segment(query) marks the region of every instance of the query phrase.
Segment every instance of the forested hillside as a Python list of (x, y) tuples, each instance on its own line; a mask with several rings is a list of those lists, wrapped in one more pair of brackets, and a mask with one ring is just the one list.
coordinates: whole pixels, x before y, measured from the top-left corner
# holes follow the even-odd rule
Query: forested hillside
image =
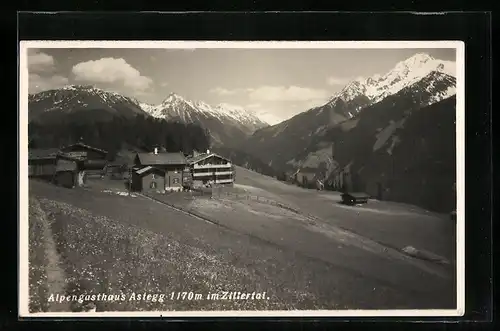
[(69, 117), (61, 121), (41, 124), (36, 122), (30, 122), (28, 131), (30, 148), (44, 148), (59, 147), (82, 140), (86, 143), (107, 150), (111, 159), (124, 145), (135, 146), (141, 149), (150, 150), (153, 145), (164, 145), (169, 152), (181, 151), (189, 154), (194, 150), (203, 151), (210, 147), (210, 139), (206, 131), (197, 125), (193, 124), (174, 123), (159, 119), (139, 115), (133, 118), (125, 118), (116, 116), (107, 121), (79, 121)]

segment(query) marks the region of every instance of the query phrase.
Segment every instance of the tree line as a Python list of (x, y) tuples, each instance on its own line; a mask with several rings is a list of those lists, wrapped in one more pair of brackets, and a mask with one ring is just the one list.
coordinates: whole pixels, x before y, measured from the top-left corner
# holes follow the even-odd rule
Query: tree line
[(108, 151), (108, 155), (111, 161), (118, 151), (127, 145), (144, 150), (151, 151), (156, 145), (165, 146), (168, 152), (183, 152), (189, 155), (193, 150), (202, 151), (208, 149), (210, 145), (210, 138), (207, 131), (195, 124), (186, 124), (178, 122), (170, 122), (160, 119), (139, 115), (133, 118), (114, 117), (109, 121), (82, 121), (76, 122), (66, 121), (43, 123), (31, 122), (28, 129), (29, 141), (29, 148), (60, 148), (81, 141), (85, 143)]

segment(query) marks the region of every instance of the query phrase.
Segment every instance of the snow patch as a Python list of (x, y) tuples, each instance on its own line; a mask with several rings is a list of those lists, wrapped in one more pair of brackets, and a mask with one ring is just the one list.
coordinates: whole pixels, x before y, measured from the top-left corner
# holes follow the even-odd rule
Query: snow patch
[(406, 119), (404, 118), (397, 122), (391, 121), (388, 126), (378, 133), (376, 135), (376, 139), (377, 139), (373, 147), (373, 151), (376, 151), (386, 144), (386, 143), (391, 137), (397, 129), (402, 128), (404, 123)]
[(212, 106), (202, 101), (196, 101), (188, 100), (172, 92), (160, 105), (152, 105), (144, 103), (139, 103), (139, 106), (147, 113), (156, 118), (167, 119), (179, 118), (182, 121), (188, 123), (194, 122), (197, 115), (208, 117), (213, 117), (222, 122), (228, 121), (239, 124), (251, 127), (259, 128), (268, 124), (259, 119), (253, 112), (247, 110), (240, 106), (224, 103), (214, 106)]
[(390, 146), (387, 150), (387, 153), (390, 155), (392, 155), (393, 150), (397, 144), (401, 141), (399, 137), (397, 136), (392, 136), (392, 141)]
[[(371, 103), (375, 103), (383, 99), (388, 96), (396, 93), (420, 80), (433, 72), (438, 72), (452, 77), (456, 77), (456, 62), (436, 59), (425, 53), (418, 53), (413, 56), (405, 60), (398, 63), (394, 68), (384, 75), (377, 74), (366, 79), (361, 77), (351, 82), (332, 98), (332, 102), (338, 98), (346, 102), (354, 100), (356, 97), (364, 95), (370, 99)], [(447, 94), (452, 95), (453, 91), (448, 91)]]
[(138, 196), (132, 193), (130, 195), (128, 192), (122, 191), (105, 190), (101, 191), (104, 193), (105, 193), (118, 195), (123, 196), (137, 197)]

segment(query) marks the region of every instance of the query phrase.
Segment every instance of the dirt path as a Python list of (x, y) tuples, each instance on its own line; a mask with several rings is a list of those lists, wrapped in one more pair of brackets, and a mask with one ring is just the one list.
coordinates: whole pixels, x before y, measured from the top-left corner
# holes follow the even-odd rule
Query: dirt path
[(34, 217), (33, 221), (38, 223), (41, 233), (39, 238), (43, 241), (41, 246), (43, 247), (45, 259), (45, 270), (47, 294), (47, 298), (37, 298), (43, 304), (42, 300), (45, 300), (48, 304), (48, 311), (57, 312), (70, 311), (69, 304), (55, 304), (48, 300), (51, 295), (62, 294), (66, 293), (65, 288), (66, 280), (65, 273), (62, 267), (61, 260), (56, 247), (49, 219), (46, 214), (42, 209), (38, 200), (30, 196), (30, 202)]

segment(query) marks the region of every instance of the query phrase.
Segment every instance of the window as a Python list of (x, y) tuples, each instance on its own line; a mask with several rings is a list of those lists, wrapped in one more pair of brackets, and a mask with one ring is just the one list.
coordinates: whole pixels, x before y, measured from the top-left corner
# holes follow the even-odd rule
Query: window
[(173, 181), (174, 184), (178, 184), (179, 182), (179, 178), (174, 178)]
[(156, 189), (157, 187), (156, 182), (151, 182), (150, 187), (152, 189)]
[(156, 179), (155, 174), (152, 174), (152, 179), (155, 180)]

